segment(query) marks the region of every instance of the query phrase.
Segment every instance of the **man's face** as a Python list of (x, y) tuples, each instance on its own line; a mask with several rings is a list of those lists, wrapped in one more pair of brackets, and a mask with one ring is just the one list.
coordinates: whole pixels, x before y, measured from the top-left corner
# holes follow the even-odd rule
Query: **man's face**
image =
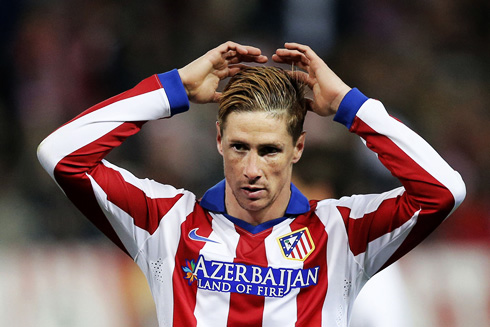
[(294, 145), (292, 137), (288, 132), (285, 119), (273, 117), (264, 112), (234, 112), (228, 115), (222, 135), (218, 125), (217, 146), (224, 160), (224, 172), (226, 180), (226, 186), (225, 203), (229, 214), (253, 224), (257, 224), (282, 216), (288, 204), (290, 195), (290, 186), (293, 163), (297, 162), (301, 156), (304, 145), (304, 135), (302, 135)]

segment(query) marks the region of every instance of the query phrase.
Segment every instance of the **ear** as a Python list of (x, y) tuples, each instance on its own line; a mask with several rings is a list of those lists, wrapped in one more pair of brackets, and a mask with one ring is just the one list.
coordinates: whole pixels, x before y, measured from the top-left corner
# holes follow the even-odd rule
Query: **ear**
[(217, 142), (217, 147), (218, 151), (222, 156), (223, 154), (222, 139), (221, 130), (219, 122), (216, 122), (217, 136), (216, 138)]
[(292, 161), (292, 163), (295, 163), (299, 161), (302, 155), (304, 149), (305, 143), (306, 132), (302, 132), (295, 145), (294, 150)]

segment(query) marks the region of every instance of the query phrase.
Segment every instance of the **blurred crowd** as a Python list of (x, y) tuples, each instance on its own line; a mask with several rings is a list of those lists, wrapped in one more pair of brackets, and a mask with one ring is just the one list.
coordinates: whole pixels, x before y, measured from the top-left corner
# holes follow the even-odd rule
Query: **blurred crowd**
[[(147, 76), (181, 67), (210, 49), (229, 39), (260, 47), (268, 57), (287, 40), (308, 44), (351, 86), (356, 86), (368, 96), (382, 100), (390, 112), (428, 140), (463, 177), (468, 189), (467, 198), (460, 208), (427, 242), (464, 242), (469, 244), (490, 245), (490, 131), (488, 127), (490, 110), (490, 3), (485, 0), (390, 1), (386, 0), (233, 1), (219, 0), (182, 1), (50, 0), (5, 0), (0, 3), (0, 168), (3, 173), (0, 195), (0, 245), (45, 242), (98, 240), (103, 237), (75, 209), (40, 166), (36, 157), (36, 147), (50, 132), (91, 105), (130, 88)], [(215, 146), (216, 105), (191, 106), (190, 112), (172, 118), (172, 122), (160, 121), (147, 123), (142, 132), (111, 153), (109, 160), (141, 177), (147, 177), (194, 191), (198, 196), (222, 178), (222, 163)], [(332, 196), (385, 191), (399, 183), (380, 167), (373, 155), (364, 150), (361, 142), (331, 120), (308, 116), (305, 127), (308, 143), (303, 167), (296, 167), (303, 182), (311, 185), (319, 177)]]

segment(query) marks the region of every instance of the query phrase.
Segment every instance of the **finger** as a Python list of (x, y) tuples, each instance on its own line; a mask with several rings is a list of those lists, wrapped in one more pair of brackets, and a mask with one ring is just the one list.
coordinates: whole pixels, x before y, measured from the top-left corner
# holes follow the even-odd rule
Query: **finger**
[(289, 42), (285, 43), (285, 48), (289, 50), (296, 51), (297, 51), (305, 55), (308, 59), (313, 60), (319, 58), (320, 58), (309, 46), (297, 43), (292, 42)]
[(226, 62), (230, 61), (231, 60), (238, 55), (238, 51), (240, 51), (243, 53), (247, 53), (247, 50), (244, 50), (240, 45), (230, 41), (224, 43), (209, 52), (217, 54), (220, 58)]
[(257, 56), (249, 55), (237, 55), (228, 58), (227, 61), (230, 64), (237, 64), (241, 62), (251, 62), (262, 63), (266, 63), (268, 60), (267, 56), (261, 55)]
[(286, 42), (284, 45), (285, 48), (291, 50), (295, 50), (306, 54), (307, 53), (314, 53), (314, 52), (309, 46), (297, 43), (291, 42)]
[(222, 58), (226, 60), (230, 60), (234, 57), (236, 57), (237, 53), (235, 50), (229, 50), (227, 51), (222, 53)]
[(229, 51), (230, 50), (235, 50), (242, 47), (240, 44), (230, 41), (229, 41), (220, 45), (215, 49), (221, 52), (221, 53), (225, 53)]
[(236, 64), (234, 65), (230, 65), (229, 67), (229, 71), (228, 76), (230, 76), (230, 77), (235, 75), (239, 72), (245, 69), (250, 67), (250, 66), (242, 64)]
[(300, 51), (305, 52), (308, 48), (312, 49), (309, 46), (294, 42), (287, 42), (284, 44), (285, 48), (290, 49), (303, 49)]
[[(224, 43), (228, 49), (233, 51), (234, 56), (239, 57), (238, 61), (251, 62), (256, 62), (263, 63), (267, 62), (268, 58), (262, 54), (260, 49), (256, 47), (246, 45), (242, 45), (231, 41)], [(238, 63), (236, 61), (231, 63)]]
[(227, 52), (231, 50), (241, 55), (252, 56), (261, 56), (261, 51), (259, 48), (251, 46), (246, 45), (242, 45), (238, 43), (232, 41), (228, 41), (219, 46), (218, 49), (223, 53)]
[(273, 54), (272, 56), (272, 60), (277, 63), (281, 63), (290, 64), (293, 62), (289, 59), (284, 58), (286, 57), (278, 56), (277, 54)]
[(307, 58), (305, 54), (305, 53), (302, 52), (296, 49), (292, 49), (278, 48), (275, 53), (279, 56), (282, 57), (302, 57)]
[(275, 55), (273, 59), (277, 61), (277, 60), (281, 60), (283, 62), (290, 63), (294, 62), (301, 63), (305, 65), (309, 65), (310, 61), (305, 54), (297, 50), (279, 49), (277, 49)]
[(215, 71), (215, 75), (221, 80), (222, 80), (226, 78), (231, 77), (235, 75), (242, 70), (247, 68), (251, 66), (240, 64), (236, 64), (234, 65), (230, 65), (226, 68)]
[(312, 99), (306, 98), (305, 97), (306, 102), (306, 106), (308, 111), (310, 111), (314, 112), (315, 103)]
[(277, 63), (282, 63), (291, 65), (295, 65), (301, 69), (308, 71), (310, 62), (307, 58), (305, 58), (298, 56), (280, 56), (276, 54), (275, 53), (272, 57), (273, 61)]
[(215, 92), (212, 99), (211, 98), (211, 102), (218, 103), (220, 100), (222, 96), (222, 93), (220, 92)]
[(308, 76), (310, 75), (302, 71), (294, 70), (296, 71), (288, 71), (288, 74), (295, 79), (311, 87), (312, 83), (312, 79)]
[(261, 54), (261, 50), (258, 48), (252, 46), (238, 45), (236, 49), (238, 53), (243, 54), (241, 55), (260, 56)]
[(288, 74), (296, 80), (304, 84), (312, 91), (316, 83), (316, 79), (310, 76), (311, 75), (302, 71), (296, 71), (298, 70), (294, 71), (289, 71)]

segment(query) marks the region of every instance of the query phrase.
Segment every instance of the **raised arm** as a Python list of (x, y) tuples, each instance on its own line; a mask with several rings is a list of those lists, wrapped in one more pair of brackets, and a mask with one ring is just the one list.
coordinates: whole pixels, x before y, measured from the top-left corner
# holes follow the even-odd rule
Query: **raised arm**
[[(59, 128), (42, 141), (38, 148), (38, 158), (43, 167), (80, 211), (116, 244), (131, 255), (135, 255), (138, 247), (129, 240), (134, 237), (136, 224), (146, 230), (152, 230), (157, 221), (150, 219), (150, 213), (146, 206), (146, 196), (142, 182), (130, 174), (104, 160), (105, 156), (114, 148), (118, 146), (128, 137), (138, 132), (146, 121), (169, 117), (188, 109), (188, 100), (177, 70), (162, 74), (154, 75), (145, 79), (133, 88), (116, 96), (106, 100), (90, 108)], [(125, 210), (134, 219), (123, 224), (122, 220), (116, 221), (110, 213), (113, 204)]]
[(38, 158), (44, 168), (79, 210), (115, 243), (133, 257), (137, 255), (140, 243), (154, 233), (162, 218), (185, 193), (170, 186), (157, 183), (150, 180), (137, 178), (129, 172), (108, 162), (104, 158), (112, 149), (120, 145), (126, 138), (137, 133), (147, 121), (170, 117), (188, 109), (190, 100), (200, 103), (216, 101), (220, 95), (216, 91), (219, 80), (235, 74), (241, 67), (240, 62), (266, 62), (267, 58), (261, 55), (259, 49), (228, 42), (210, 51), (200, 58), (181, 69), (154, 75), (145, 79), (132, 89), (104, 101), (88, 109), (49, 135), (38, 147)]
[(403, 187), (382, 194), (360, 195), (341, 199), (338, 209), (344, 221), (351, 251), (369, 276), (398, 259), (426, 238), (465, 198), (465, 186), (460, 175), (449, 166), (428, 143), (402, 123), (388, 114), (381, 102), (367, 97), (356, 89), (350, 89), (309, 47), (293, 43), (285, 43), (285, 49), (278, 49), (272, 59), (277, 62), (293, 64), (301, 68), (306, 72), (296, 72), (309, 86), (313, 90), (312, 111), (323, 116), (335, 114), (334, 120), (343, 124), (352, 132), (360, 136), (369, 149), (376, 153), (382, 164), (402, 183)]

